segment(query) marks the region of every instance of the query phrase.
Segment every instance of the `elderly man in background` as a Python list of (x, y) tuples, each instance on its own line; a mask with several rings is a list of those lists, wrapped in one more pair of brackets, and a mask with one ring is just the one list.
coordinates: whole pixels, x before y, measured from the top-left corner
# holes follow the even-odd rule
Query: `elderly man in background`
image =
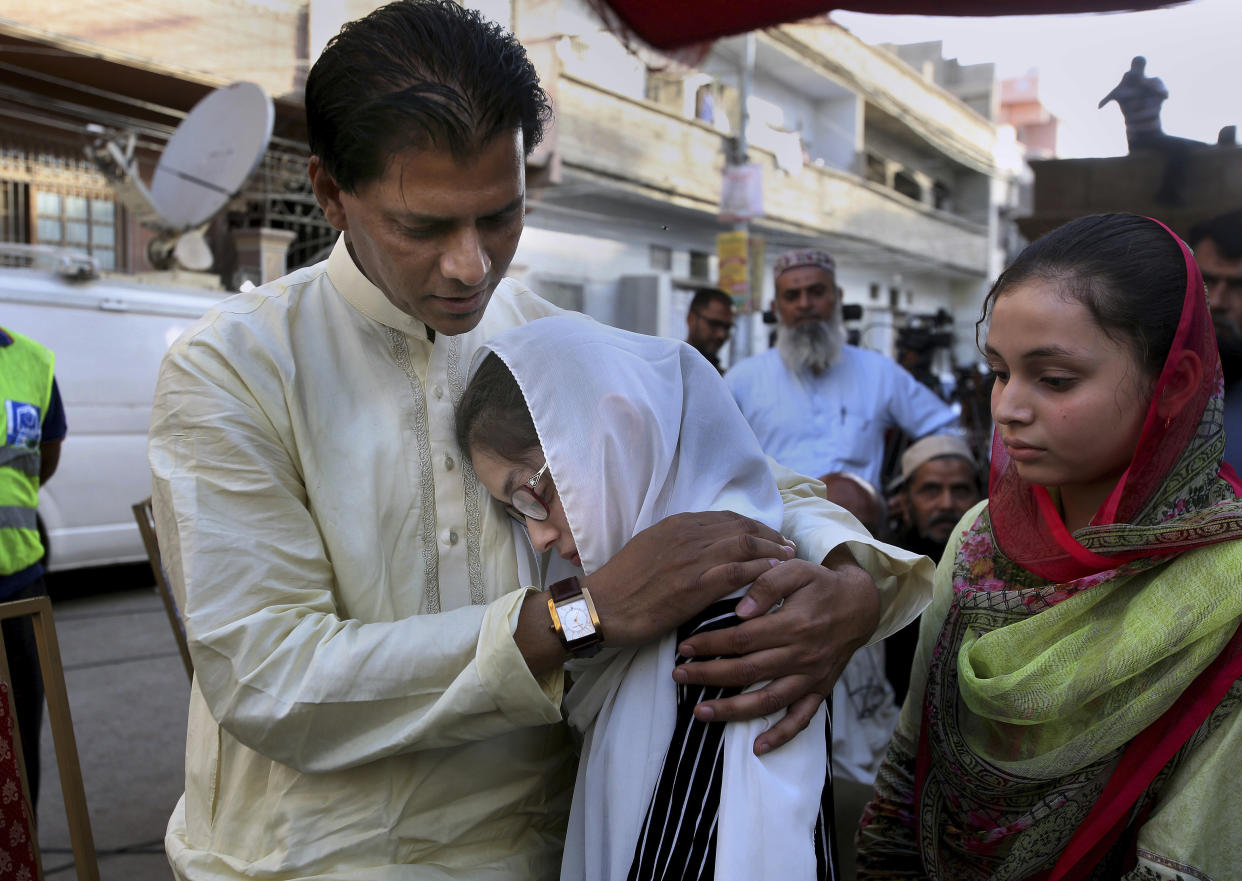
[(772, 310), (779, 316), (776, 347), (744, 360), (727, 371), (726, 382), (765, 452), (783, 465), (805, 475), (842, 471), (855, 473), (873, 485), (880, 485), (886, 430), (896, 426), (914, 439), (956, 428), (957, 418), (949, 407), (892, 360), (880, 354), (846, 344), (833, 258), (823, 250), (786, 251), (774, 265), (776, 292)]
[(895, 494), (891, 507), (897, 514), (897, 522), (891, 539), (892, 543), (938, 561), (957, 522), (981, 497), (977, 465), (969, 447), (960, 437), (953, 435), (933, 435), (915, 442), (902, 455), (900, 472), (889, 485), (889, 491)]
[(734, 315), (732, 298), (724, 291), (714, 288), (705, 287), (696, 289), (686, 316), (687, 330), (686, 342), (698, 351), (720, 372), (724, 372), (719, 362), (719, 351), (729, 340), (734, 327)]
[[(891, 508), (898, 512), (898, 523), (890, 539), (893, 544), (939, 561), (956, 525), (968, 510), (982, 498), (978, 467), (969, 447), (959, 436), (934, 434), (913, 444), (901, 456), (901, 471), (890, 485), (889, 490), (894, 492)], [(918, 637), (917, 619), (884, 641), (886, 674), (898, 705), (904, 701), (909, 684), (910, 670)]]

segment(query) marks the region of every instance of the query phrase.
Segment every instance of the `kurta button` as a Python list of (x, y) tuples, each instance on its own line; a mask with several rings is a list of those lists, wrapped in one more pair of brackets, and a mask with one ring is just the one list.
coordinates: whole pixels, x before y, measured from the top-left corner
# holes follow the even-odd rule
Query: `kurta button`
[(442, 399), (444, 393), (442, 387), (437, 385), (433, 389), (433, 394), (436, 399)]
[(455, 546), (458, 542), (459, 539), (457, 531), (450, 531), (448, 536), (449, 544)]
[(446, 456), (444, 464), (446, 470), (451, 471), (454, 469), (455, 465), (454, 459), (450, 456)]

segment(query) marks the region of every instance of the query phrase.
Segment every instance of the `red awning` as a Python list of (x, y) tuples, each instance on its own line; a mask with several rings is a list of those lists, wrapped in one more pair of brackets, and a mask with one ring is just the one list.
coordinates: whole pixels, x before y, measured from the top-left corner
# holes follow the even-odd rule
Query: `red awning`
[(959, 16), (979, 16), (1134, 11), (1174, 5), (1185, 0), (763, 0), (676, 0), (672, 2), (653, 2), (649, 0), (594, 0), (595, 5), (609, 7), (625, 28), (658, 49), (671, 50), (785, 22), (805, 19), (837, 9), (869, 13)]

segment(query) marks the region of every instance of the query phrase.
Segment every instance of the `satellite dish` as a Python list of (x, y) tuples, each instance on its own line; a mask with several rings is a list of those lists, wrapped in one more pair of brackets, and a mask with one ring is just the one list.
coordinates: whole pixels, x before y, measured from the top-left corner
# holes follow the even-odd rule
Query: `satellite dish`
[(135, 135), (122, 136), (93, 124), (86, 128), (95, 138), (85, 151), (112, 183), (119, 198), (133, 212), (140, 223), (160, 233), (147, 250), (152, 264), (161, 269), (179, 265), (189, 270), (210, 267), (210, 252), (200, 234), (184, 246), (177, 245), (183, 234), (200, 229), (238, 195), (264, 155), (273, 130), (275, 109), (266, 91), (254, 83), (240, 82), (215, 90), (198, 102), (172, 135), (159, 160), (149, 188), (141, 180), (134, 155)]

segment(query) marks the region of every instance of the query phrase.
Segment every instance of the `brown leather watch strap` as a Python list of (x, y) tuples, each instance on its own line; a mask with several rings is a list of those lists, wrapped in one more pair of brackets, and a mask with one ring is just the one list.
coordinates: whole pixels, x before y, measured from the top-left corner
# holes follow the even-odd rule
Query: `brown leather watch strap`
[(554, 583), (548, 587), (548, 591), (554, 601), (558, 603), (582, 594), (581, 584), (576, 576), (571, 576)]

